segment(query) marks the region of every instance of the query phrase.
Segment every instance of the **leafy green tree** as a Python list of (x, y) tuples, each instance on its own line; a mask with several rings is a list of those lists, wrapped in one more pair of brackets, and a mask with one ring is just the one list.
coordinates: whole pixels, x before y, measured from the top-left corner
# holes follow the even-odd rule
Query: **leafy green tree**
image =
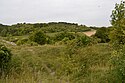
[(125, 38), (124, 40), (125, 34), (125, 3), (123, 0), (120, 4), (116, 4), (115, 7), (116, 8), (112, 11), (111, 20), (112, 18), (111, 22), (112, 26), (113, 24), (114, 30), (112, 30), (109, 36), (111, 40), (111, 43), (114, 45), (118, 45), (116, 46), (125, 44)]
[(116, 4), (115, 7), (116, 8), (112, 11), (111, 20), (111, 24), (114, 26), (119, 27), (124, 26), (125, 28), (125, 2), (123, 1), (122, 0), (120, 4)]
[(125, 64), (125, 51), (124, 53), (125, 49), (125, 3), (123, 0), (120, 4), (116, 4), (115, 6), (115, 10), (113, 10), (111, 17), (112, 18), (111, 22), (112, 26), (113, 24), (114, 30), (112, 30), (109, 36), (111, 40), (111, 44), (112, 43), (114, 49), (112, 59), (111, 58), (113, 65), (112, 73), (114, 78), (115, 76), (115, 79), (111, 81), (115, 81), (117, 83), (125, 83), (125, 66), (124, 68)]
[(111, 31), (109, 35), (110, 40), (111, 39), (110, 43), (112, 44), (115, 49), (120, 49), (122, 46), (123, 45), (125, 44), (125, 34), (123, 29), (119, 29), (113, 28), (115, 29)]

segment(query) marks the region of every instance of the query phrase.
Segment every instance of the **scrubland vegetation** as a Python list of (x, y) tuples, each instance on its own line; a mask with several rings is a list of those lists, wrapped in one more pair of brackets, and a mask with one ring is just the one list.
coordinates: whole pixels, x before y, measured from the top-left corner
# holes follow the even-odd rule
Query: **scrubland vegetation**
[[(34, 24), (20, 23), (13, 25), (10, 26), (1, 24), (0, 27), (0, 43), (1, 41), (0, 50), (0, 83), (125, 83), (125, 3), (121, 2), (120, 4), (116, 4), (115, 8), (112, 12), (111, 18), (111, 22), (112, 26), (108, 27), (88, 27), (84, 25), (80, 25), (72, 23), (58, 22), (60, 23), (38, 23)], [(91, 36), (91, 37), (86, 36), (83, 32), (92, 30), (94, 29), (96, 30), (96, 34)]]

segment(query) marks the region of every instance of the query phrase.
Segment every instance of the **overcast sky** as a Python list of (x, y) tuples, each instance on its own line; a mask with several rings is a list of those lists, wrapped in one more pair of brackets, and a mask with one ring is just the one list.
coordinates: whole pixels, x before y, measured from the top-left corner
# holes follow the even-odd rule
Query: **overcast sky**
[(40, 22), (72, 22), (85, 25), (92, 26), (109, 26), (110, 24), (109, 20), (110, 20), (111, 11), (114, 9), (116, 3), (120, 2), (120, 0), (0, 0), (0, 23), (7, 24), (13, 24), (21, 22), (29, 22), (33, 23)]

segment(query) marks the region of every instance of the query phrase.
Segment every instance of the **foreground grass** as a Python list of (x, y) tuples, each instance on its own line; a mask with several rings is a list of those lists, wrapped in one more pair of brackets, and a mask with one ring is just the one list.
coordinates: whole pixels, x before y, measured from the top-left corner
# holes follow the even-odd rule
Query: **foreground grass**
[(10, 48), (13, 54), (10, 70), (11, 71), (8, 76), (7, 75), (5, 79), (4, 77), (4, 73), (0, 80), (0, 83), (103, 83), (107, 82), (105, 78), (106, 78), (106, 74), (107, 74), (110, 68), (110, 64), (109, 62), (111, 55), (112, 50), (110, 46), (107, 44), (100, 44), (84, 47), (78, 49), (71, 55), (69, 55), (68, 48), (64, 45), (53, 45), (33, 46), (24, 45), (20, 46), (17, 46), (7, 45), (6, 43), (6, 46)]

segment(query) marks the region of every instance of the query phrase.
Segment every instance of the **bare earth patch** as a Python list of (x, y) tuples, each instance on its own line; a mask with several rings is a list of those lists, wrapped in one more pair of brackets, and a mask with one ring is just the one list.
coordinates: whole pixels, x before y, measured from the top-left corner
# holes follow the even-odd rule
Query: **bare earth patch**
[(90, 37), (91, 36), (95, 34), (96, 32), (96, 30), (93, 30), (89, 31), (83, 32), (84, 34)]

